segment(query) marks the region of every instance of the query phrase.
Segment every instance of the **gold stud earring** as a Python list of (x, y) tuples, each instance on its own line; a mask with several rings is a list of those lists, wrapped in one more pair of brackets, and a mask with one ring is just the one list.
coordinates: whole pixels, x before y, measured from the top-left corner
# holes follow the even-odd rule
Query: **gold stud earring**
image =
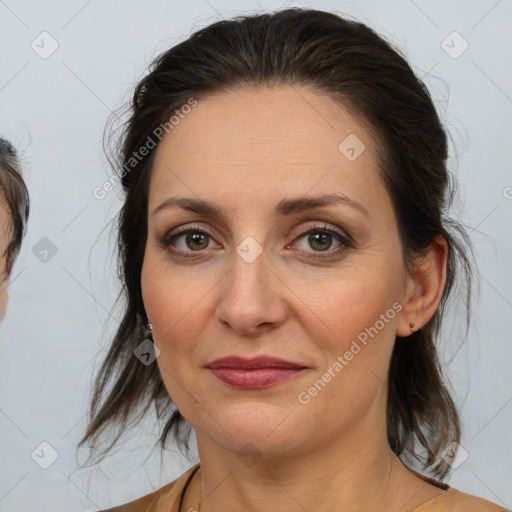
[(410, 325), (411, 332), (412, 330), (413, 332), (418, 331), (417, 327), (415, 330), (414, 327), (414, 323), (412, 322), (411, 321), (409, 325)]

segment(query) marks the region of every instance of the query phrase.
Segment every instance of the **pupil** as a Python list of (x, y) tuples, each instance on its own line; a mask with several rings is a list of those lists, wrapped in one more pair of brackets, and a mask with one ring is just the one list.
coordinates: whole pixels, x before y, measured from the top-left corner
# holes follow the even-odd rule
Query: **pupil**
[[(310, 235), (309, 240), (311, 244), (311, 242), (312, 240), (314, 245), (318, 240), (319, 237), (323, 239), (321, 240), (325, 243), (327, 238), (332, 236), (328, 234), (322, 234), (318, 233), (316, 234)], [(327, 247), (320, 247), (320, 250), (325, 250), (329, 248), (330, 244), (329, 242), (327, 245)]]
[(203, 247), (199, 247), (199, 249), (204, 249), (204, 242), (206, 239), (205, 235), (198, 233), (191, 234), (189, 233), (186, 238), (186, 242), (189, 247), (194, 248), (189, 246), (198, 243), (200, 246), (200, 240), (202, 237), (203, 241)]

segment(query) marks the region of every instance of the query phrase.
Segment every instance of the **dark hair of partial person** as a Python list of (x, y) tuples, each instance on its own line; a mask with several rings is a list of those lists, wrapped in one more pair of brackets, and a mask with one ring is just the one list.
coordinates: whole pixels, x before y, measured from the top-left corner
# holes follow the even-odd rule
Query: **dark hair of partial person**
[(166, 390), (157, 363), (145, 366), (133, 353), (145, 336), (146, 314), (142, 298), (140, 280), (147, 235), (148, 189), (156, 147), (136, 163), (130, 159), (155, 131), (193, 97), (198, 101), (217, 91), (236, 91), (243, 87), (266, 88), (284, 86), (303, 87), (336, 100), (363, 123), (379, 147), (379, 175), (390, 196), (397, 219), (404, 266), (410, 271), (414, 270), (415, 257), (425, 255), (436, 236), (443, 235), (449, 248), (445, 288), (438, 308), (427, 324), (395, 344), (389, 368), (387, 420), (389, 446), (397, 456), (407, 457), (438, 478), (445, 479), (451, 468), (443, 456), (444, 449), (461, 438), (460, 417), (444, 376), (436, 345), (447, 302), (459, 271), (464, 273), (466, 336), (469, 331), (473, 250), (464, 226), (446, 213), (453, 202), (456, 183), (447, 168), (448, 147), (446, 134), (427, 87), (415, 74), (401, 51), (363, 23), (334, 13), (304, 8), (289, 8), (269, 13), (247, 15), (212, 23), (158, 56), (151, 64), (147, 73), (136, 86), (132, 99), (122, 107), (128, 119), (122, 125), (110, 118), (105, 134), (105, 149), (112, 168), (117, 171), (123, 188), (124, 201), (117, 219), (118, 273), (122, 287), (117, 303), (122, 305), (123, 315), (94, 381), (87, 428), (78, 446), (88, 443), (92, 453), (98, 450), (97, 442), (111, 429), (117, 427), (118, 433), (101, 455), (108, 453), (127, 427), (138, 424), (152, 404), (161, 427), (160, 446), (164, 450), (169, 433), (180, 449), (190, 451), (189, 438), (191, 427), (174, 405)]
[(21, 168), (16, 150), (10, 142), (4, 139), (0, 138), (0, 200), (7, 208), (10, 216), (9, 229), (9, 242), (4, 255), (5, 259), (5, 275), (9, 277), (15, 260), (21, 248), (21, 243), (26, 230), (26, 226), (28, 219), (30, 206), (28, 190), (22, 177)]

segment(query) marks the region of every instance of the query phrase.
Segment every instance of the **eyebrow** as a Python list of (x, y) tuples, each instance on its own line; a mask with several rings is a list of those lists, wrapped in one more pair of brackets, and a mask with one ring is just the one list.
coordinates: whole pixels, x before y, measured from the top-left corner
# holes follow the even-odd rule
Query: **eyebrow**
[[(306, 196), (295, 198), (283, 199), (276, 205), (275, 214), (283, 216), (308, 210), (338, 204), (346, 205), (364, 214), (367, 218), (371, 217), (367, 209), (360, 203), (343, 194), (326, 194), (314, 196)], [(163, 210), (177, 206), (183, 209), (197, 213), (222, 218), (223, 214), (222, 209), (214, 203), (195, 198), (177, 197), (170, 197), (154, 209), (151, 214), (152, 215)]]

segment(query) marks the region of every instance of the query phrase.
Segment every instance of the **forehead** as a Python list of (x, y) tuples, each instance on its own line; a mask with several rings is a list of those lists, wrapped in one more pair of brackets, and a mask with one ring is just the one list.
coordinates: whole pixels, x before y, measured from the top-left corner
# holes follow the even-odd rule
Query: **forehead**
[(377, 171), (378, 165), (375, 141), (360, 121), (331, 97), (297, 86), (284, 86), (272, 88), (245, 88), (235, 91), (225, 91), (197, 98), (197, 104), (163, 138), (158, 147), (154, 162), (150, 190), (150, 207), (160, 203), (171, 192), (201, 197), (214, 193), (233, 203), (233, 196), (250, 203), (261, 202), (262, 196), (269, 198), (287, 195), (303, 195), (311, 191), (317, 193), (330, 193), (336, 190), (368, 204), (371, 197), (382, 200), (385, 193)]

